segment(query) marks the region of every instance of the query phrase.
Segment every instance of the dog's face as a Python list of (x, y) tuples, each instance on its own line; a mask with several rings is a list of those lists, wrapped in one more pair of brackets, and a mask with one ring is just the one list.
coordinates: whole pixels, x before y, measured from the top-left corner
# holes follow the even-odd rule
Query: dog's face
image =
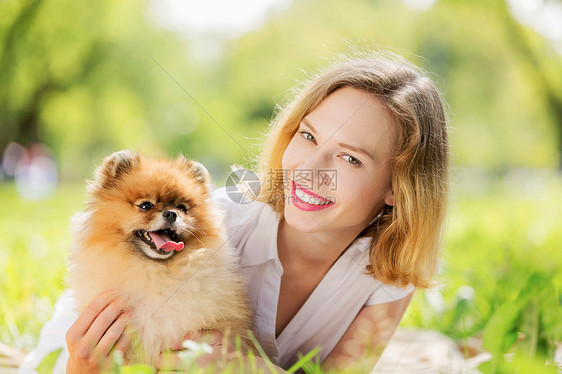
[(105, 159), (103, 164), (96, 172), (96, 180), (89, 187), (89, 191), (93, 198), (90, 205), (93, 210), (92, 219), (93, 240), (104, 240), (108, 242), (127, 242), (133, 253), (155, 261), (167, 261), (182, 254), (186, 245), (193, 241), (197, 241), (206, 234), (209, 224), (205, 220), (205, 203), (210, 187), (210, 180), (208, 172), (201, 164), (181, 156), (173, 161), (153, 160), (125, 150), (113, 154)]

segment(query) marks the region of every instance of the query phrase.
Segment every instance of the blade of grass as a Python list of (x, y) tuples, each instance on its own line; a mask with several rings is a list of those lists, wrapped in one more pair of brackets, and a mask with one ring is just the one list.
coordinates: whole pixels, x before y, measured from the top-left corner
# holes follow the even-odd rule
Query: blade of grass
[(253, 331), (248, 330), (248, 334), (250, 339), (258, 351), (260, 355), (264, 360), (266, 364), (272, 373), (276, 373), (277, 371), (265, 352), (257, 340), (252, 332)]
[(245, 372), (245, 368), (243, 356), (241, 348), (241, 336), (237, 334), (236, 339), (236, 350), (238, 357), (238, 372), (244, 374)]
[(252, 370), (251, 372), (253, 373), (257, 373), (257, 366), (253, 350), (250, 350), (248, 354), (248, 359), (250, 362), (250, 363)]
[(297, 370), (301, 368), (311, 360), (321, 349), (321, 347), (316, 347), (305, 355), (303, 356), (299, 354), (300, 357), (298, 361), (287, 370), (288, 372), (293, 373)]

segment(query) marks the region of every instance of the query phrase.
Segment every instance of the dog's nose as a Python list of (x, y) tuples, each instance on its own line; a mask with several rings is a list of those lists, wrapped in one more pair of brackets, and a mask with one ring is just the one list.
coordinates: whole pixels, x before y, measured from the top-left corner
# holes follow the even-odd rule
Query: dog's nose
[(176, 221), (177, 216), (176, 212), (169, 210), (167, 210), (163, 212), (163, 216), (168, 222), (172, 223)]

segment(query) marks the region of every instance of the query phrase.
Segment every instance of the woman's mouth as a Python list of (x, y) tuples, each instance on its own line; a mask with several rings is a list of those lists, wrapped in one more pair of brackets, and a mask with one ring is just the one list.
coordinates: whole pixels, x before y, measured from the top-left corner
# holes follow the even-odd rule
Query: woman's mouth
[(311, 191), (304, 188), (296, 182), (292, 180), (292, 191), (291, 196), (295, 206), (302, 210), (307, 211), (315, 211), (325, 209), (336, 204), (331, 200), (320, 196), (316, 194)]

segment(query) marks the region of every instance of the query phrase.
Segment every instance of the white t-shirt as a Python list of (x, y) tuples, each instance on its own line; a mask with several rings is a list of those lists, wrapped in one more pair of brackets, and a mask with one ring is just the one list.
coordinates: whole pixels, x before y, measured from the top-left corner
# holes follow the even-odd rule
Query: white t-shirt
[[(282, 270), (277, 251), (277, 237), (280, 215), (265, 203), (255, 201), (245, 204), (236, 203), (227, 195), (225, 186), (212, 191), (212, 197), (226, 213), (224, 221), (231, 246), (240, 257), (240, 269), (247, 279), (248, 292), (255, 315), (255, 329), (256, 337), (271, 360), (283, 368), (288, 368), (298, 360), (298, 352), (305, 354), (318, 346), (322, 347), (319, 353), (320, 360), (324, 360), (341, 338), (363, 306), (390, 302), (403, 298), (413, 290), (413, 286), (402, 288), (384, 284), (365, 274), (364, 270), (369, 260), (368, 250), (370, 238), (357, 238), (331, 268), (301, 308), (276, 339), (275, 336), (275, 322)], [(56, 303), (53, 317), (42, 328), (37, 347), (27, 355), (20, 368), (20, 373), (32, 373), (47, 354), (63, 348), (55, 366), (54, 373), (64, 373), (68, 356), (64, 335), (77, 317), (73, 307), (73, 295), (66, 290)]]

